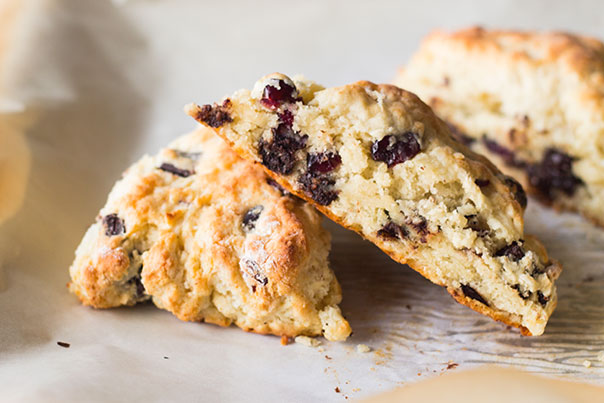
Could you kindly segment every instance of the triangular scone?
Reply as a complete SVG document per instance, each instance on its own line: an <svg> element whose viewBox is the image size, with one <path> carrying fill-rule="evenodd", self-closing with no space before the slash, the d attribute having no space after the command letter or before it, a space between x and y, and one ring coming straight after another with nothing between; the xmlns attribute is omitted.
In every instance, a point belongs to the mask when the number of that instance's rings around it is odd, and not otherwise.
<svg viewBox="0 0 604 403"><path fill-rule="evenodd" d="M261 163L272 176L287 189L312 202L324 213L340 224L356 231L382 249L398 262L406 263L434 282L444 286L460 302L493 318L521 328L524 334L541 335L556 304L555 280L561 271L559 264L549 259L541 243L523 233L523 210L526 200L522 187L512 179L503 175L491 164L451 138L448 128L414 95L391 85L377 85L365 81L337 88L326 89L303 79L292 79L280 74L273 74L260 80L252 91L242 90L218 104L187 107L188 113L202 123L213 128L230 143L233 149L247 159Z"/></svg>
<svg viewBox="0 0 604 403"><path fill-rule="evenodd" d="M512 175L524 185L528 192L559 209L575 210L604 227L604 44L596 39L561 33L545 33L490 31L479 28L471 28L452 33L435 32L428 36L410 62L396 77L396 84L415 92L434 108L435 112L452 126L455 135L476 151L487 155L505 172Z"/></svg>
<svg viewBox="0 0 604 403"><path fill-rule="evenodd" d="M238 157L210 130L203 128L176 140L154 157L146 156L129 168L113 189L95 224L90 227L76 252L76 257L70 271L72 281L69 286L84 304L99 308L131 305L148 299L185 321L203 321L225 326L233 323L247 331L293 337L299 335L315 336L323 335L330 340L345 340L351 331L337 304L341 301L341 288L328 264L330 234L320 225L321 218L312 206L288 194L258 167Z"/></svg>

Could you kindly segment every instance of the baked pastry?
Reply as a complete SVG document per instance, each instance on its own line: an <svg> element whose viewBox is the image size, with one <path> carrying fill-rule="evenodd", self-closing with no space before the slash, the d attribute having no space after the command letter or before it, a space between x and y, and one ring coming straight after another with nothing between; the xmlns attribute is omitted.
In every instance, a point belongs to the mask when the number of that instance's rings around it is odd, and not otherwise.
<svg viewBox="0 0 604 403"><path fill-rule="evenodd" d="M111 192L95 223L88 230L76 252L76 258L70 269L71 281L69 288L86 305L102 308L130 305L150 299L160 308L168 310L184 321L203 321L225 326L233 323L247 331L293 337L298 335L317 336L323 334L328 340L345 340L351 331L338 306L342 289L328 265L330 235L320 224L320 216L312 206L286 193L266 176L260 168L239 158L211 130L201 129L176 140L154 157L146 156L129 168Z"/></svg>
<svg viewBox="0 0 604 403"><path fill-rule="evenodd" d="M541 334L556 304L555 280L561 269L558 263L549 259L541 243L523 233L523 210L526 200L521 185L505 176L486 160L452 139L447 126L415 95L390 85L377 85L364 81L341 87L325 89L302 78L292 79L280 74L272 74L258 81L252 91L242 90L214 105L190 105L186 108L189 114L204 125L214 128L243 158L260 163L273 178L288 190L311 202L334 221L357 232L375 244L400 263L406 263L434 282L445 287L460 302L493 318L521 328L525 334Z"/></svg>
<svg viewBox="0 0 604 403"><path fill-rule="evenodd" d="M540 33L501 31L488 31L481 28L472 28L453 33L435 32L426 38L407 66L400 71L394 83L416 93L434 108L435 113L451 125L453 134L476 151L485 154L506 173L515 177L532 194L545 203L558 209L577 210L593 221L604 226L604 45L595 39L562 33Z"/></svg>

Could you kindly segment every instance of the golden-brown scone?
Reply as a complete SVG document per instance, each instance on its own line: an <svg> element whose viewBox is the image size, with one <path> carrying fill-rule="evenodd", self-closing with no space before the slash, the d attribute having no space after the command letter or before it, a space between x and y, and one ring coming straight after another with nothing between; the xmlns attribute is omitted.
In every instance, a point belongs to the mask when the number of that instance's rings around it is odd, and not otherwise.
<svg viewBox="0 0 604 403"><path fill-rule="evenodd" d="M506 173L513 176L542 201L559 209L576 210L600 225L604 225L604 44L596 39L556 32L548 33L492 31L476 27L452 33L434 32L426 38L407 66L400 71L394 83L416 93L434 109L437 114L452 126L457 137L475 150L488 156Z"/></svg>
<svg viewBox="0 0 604 403"><path fill-rule="evenodd" d="M174 313L181 320L206 322L227 326L233 323L247 331L293 337L298 335L315 336L323 335L330 340L345 340L351 331L338 306L342 291L328 264L330 235L321 225L320 216L312 206L286 193L259 168L237 156L210 130L202 128L176 140L154 157L146 156L129 168L113 188L95 223L88 230L76 252L76 258L70 270L72 280L68 288L86 305L102 308L130 305L150 299L159 307Z"/></svg>
<svg viewBox="0 0 604 403"><path fill-rule="evenodd" d="M277 73L257 81L253 91L242 90L214 105L188 105L187 112L204 125L214 128L244 158L262 164L268 173L290 191L315 204L321 211L340 224L356 231L386 252L396 261L407 264L434 282L443 286L460 302L496 319L521 328L525 334L541 334L556 304L555 280L561 269L557 262L550 260L541 245L523 232L523 210L526 199L520 184L502 174L486 160L452 139L446 125L414 95L391 85L377 85L364 81L336 88L325 89L302 78L293 79Z"/></svg>

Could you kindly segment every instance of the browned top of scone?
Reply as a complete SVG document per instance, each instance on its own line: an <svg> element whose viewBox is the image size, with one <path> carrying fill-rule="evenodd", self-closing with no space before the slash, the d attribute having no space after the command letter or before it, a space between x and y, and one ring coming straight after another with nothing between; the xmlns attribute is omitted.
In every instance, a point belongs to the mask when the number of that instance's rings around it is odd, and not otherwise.
<svg viewBox="0 0 604 403"><path fill-rule="evenodd" d="M172 312L182 320L203 321L225 325L234 323L246 330L287 336L324 334L331 339L345 339L351 331L336 305L342 299L339 285L328 265L329 233L322 228L320 216L311 206L283 191L257 166L240 158L210 130L203 128L178 139L154 157L146 157L131 167L113 189L95 224L90 228L78 250L71 271L72 281L70 288L85 304L102 308L132 304L150 297L156 305ZM323 311L332 314L331 329L326 328Z"/></svg>

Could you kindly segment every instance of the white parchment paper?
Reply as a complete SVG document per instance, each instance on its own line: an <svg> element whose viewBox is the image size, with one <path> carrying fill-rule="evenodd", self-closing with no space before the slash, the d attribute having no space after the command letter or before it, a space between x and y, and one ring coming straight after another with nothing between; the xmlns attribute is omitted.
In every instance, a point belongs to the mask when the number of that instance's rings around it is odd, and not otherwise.
<svg viewBox="0 0 604 403"><path fill-rule="evenodd" d="M301 73L328 86L364 79L388 83L424 34L437 27L454 28L476 23L499 27L571 30L604 38L604 4L597 1L510 1L480 2L245 1L143 0L122 1L86 0L17 0L19 13L9 47L0 49L0 289L0 401L337 401L358 398L446 372L493 363L552 376L604 384L604 363L596 359L604 344L604 233L571 214L556 215L529 201L526 230L539 236L566 269L559 282L559 305L543 337L527 338L454 302L445 292L405 267L396 264L367 242L329 223L334 239L331 261L344 289L343 309L355 331L348 343L324 343L319 349L296 344L281 347L278 338L244 333L238 329L183 322L150 305L102 311L83 307L67 292L68 268L77 244L101 207L112 184L129 164L196 126L182 111L184 103L214 101L270 72ZM361 342L372 347L371 353L356 353L355 346ZM70 343L69 349L58 346L57 341Z"/></svg>

